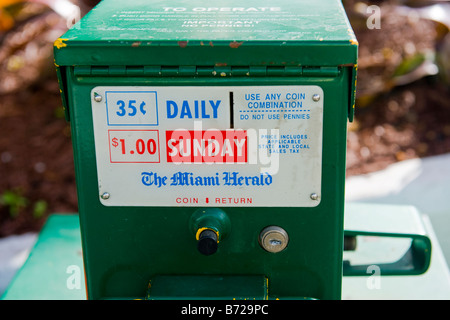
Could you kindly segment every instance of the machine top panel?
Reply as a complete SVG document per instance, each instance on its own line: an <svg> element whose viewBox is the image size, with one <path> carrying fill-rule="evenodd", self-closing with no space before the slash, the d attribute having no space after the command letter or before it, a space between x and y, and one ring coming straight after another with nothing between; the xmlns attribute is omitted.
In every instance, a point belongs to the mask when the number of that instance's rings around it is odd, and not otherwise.
<svg viewBox="0 0 450 320"><path fill-rule="evenodd" d="M309 1L305 0L287 1L272 1L250 0L244 2L235 0L222 1L212 0L206 2L197 0L159 1L134 0L126 2L119 0L104 0L55 42L55 56L57 65L87 65L114 64L123 65L123 59L133 60L131 64L148 65L151 58L152 65L159 64L197 65L201 64L252 65L295 65L320 66L352 65L356 63L357 42L340 0ZM168 49L177 54L178 60L167 56Z"/></svg>
<svg viewBox="0 0 450 320"><path fill-rule="evenodd" d="M333 0L310 1L306 0L286 1L273 1L249 0L244 2L234 0L222 1L212 0L207 2L195 0L183 1L155 1L137 0L126 2L119 0L104 0L88 14L84 20L67 34L67 38L87 41L98 40L164 40L190 40L263 41L347 41L355 39L340 0Z"/></svg>

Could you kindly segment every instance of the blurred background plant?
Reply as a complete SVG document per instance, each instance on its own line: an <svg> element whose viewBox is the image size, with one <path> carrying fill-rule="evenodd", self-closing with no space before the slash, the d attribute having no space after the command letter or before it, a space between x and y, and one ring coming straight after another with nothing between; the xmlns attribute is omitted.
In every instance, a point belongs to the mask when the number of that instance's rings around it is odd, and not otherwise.
<svg viewBox="0 0 450 320"><path fill-rule="evenodd" d="M344 5L360 45L359 52L357 94L355 121L349 125L347 167L347 174L351 175L370 172L382 169L393 162L445 153L450 151L450 25L450 1L413 0L367 1L343 0ZM379 29L369 29L368 24L374 13L370 6L377 6L380 10L380 22Z"/></svg>
<svg viewBox="0 0 450 320"><path fill-rule="evenodd" d="M0 0L0 237L39 229L46 218L49 212L76 212L77 207L69 124L65 122L56 78L53 55L53 42L95 5L98 1L40 0L25 1L17 0Z"/></svg>
<svg viewBox="0 0 450 320"><path fill-rule="evenodd" d="M358 65L359 69L358 106L364 107L383 93L391 91L395 87L409 84L428 76L438 76L440 81L448 85L450 84L450 39L449 35L450 21L450 2L446 1L415 0L405 1L384 1L364 2L349 0L344 0L351 23L360 41L360 48ZM380 29L369 29L366 22L373 13L369 7L375 3L381 10Z"/></svg>
<svg viewBox="0 0 450 320"><path fill-rule="evenodd" d="M342 0L360 45L355 120L349 124L347 170L349 176L379 170L394 162L450 152L450 38L449 33L450 1L402 0L370 1ZM28 1L0 0L0 237L39 229L50 212L77 212L77 200L69 123L65 122L53 61L53 42L99 1L39 0ZM379 8L379 28L369 28L368 23L373 17L373 4Z"/></svg>

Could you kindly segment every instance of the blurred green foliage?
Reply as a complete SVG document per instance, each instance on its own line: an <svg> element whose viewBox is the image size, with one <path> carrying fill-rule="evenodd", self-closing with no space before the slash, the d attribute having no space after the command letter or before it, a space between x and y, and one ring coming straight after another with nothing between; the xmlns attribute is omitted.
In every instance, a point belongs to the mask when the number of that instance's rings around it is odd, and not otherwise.
<svg viewBox="0 0 450 320"><path fill-rule="evenodd" d="M9 214L12 218L16 218L20 213L20 212L28 207L30 203L29 199L26 198L19 189L15 190L7 190L3 192L0 196L0 206L8 208ZM44 216L47 211L48 206L46 200L39 200L34 203L32 207L33 217L38 219Z"/></svg>
<svg viewBox="0 0 450 320"><path fill-rule="evenodd" d="M9 208L9 213L11 217L17 217L21 210L25 208L28 204L28 199L23 196L19 190L5 190L0 196L0 205L4 206Z"/></svg>

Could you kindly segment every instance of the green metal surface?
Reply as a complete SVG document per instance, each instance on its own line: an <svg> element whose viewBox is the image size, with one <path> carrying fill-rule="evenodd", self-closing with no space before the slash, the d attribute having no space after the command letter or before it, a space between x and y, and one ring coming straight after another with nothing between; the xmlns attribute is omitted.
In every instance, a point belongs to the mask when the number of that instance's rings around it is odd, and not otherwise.
<svg viewBox="0 0 450 320"><path fill-rule="evenodd" d="M78 214L51 214L40 233L36 243L32 249L28 258L22 267L17 273L7 289L2 296L2 300L74 300L85 299L85 287L79 223L79 218Z"/></svg>
<svg viewBox="0 0 450 320"><path fill-rule="evenodd" d="M2 296L2 300L86 300L84 269L81 254L81 246L80 223L78 214L52 214L39 234L36 244L32 249L28 259L18 272ZM441 299L448 300L450 296L450 274L438 242L434 234L432 226L421 222L422 218L417 220L415 209L409 206L385 205L366 203L345 203L345 226L351 229L365 230L370 229L375 225L377 230L387 233L400 229L400 233L405 231L404 225L424 227L425 233L430 236L434 249L429 271L421 276L400 276L382 277L380 289L375 290L367 285L368 281L372 276L372 272L367 272L365 277L343 277L342 298L347 299ZM389 243L389 251L384 248L376 251L370 250L371 262L379 262L396 244ZM67 282L76 275L71 267L76 266L81 270L80 275L80 287L68 287ZM263 284L258 276L251 282L261 288ZM418 228L414 228L417 235L423 234ZM355 255L361 255L359 251L354 251ZM406 232L414 233L413 229ZM75 284L74 280L68 283ZM192 295L189 299L195 299ZM292 299L296 297L286 297Z"/></svg>
<svg viewBox="0 0 450 320"><path fill-rule="evenodd" d="M68 119L71 123L80 219L88 299L145 298L149 281L158 276L214 275L227 276L239 275L252 276L265 276L268 280L268 298L305 297L320 299L337 299L341 298L345 167L347 118L352 120L357 46L339 0L314 3L304 1L275 3L285 12L300 12L302 19L264 22L248 34L239 30L224 34L213 33L214 28L205 32L187 32L182 36L173 34L172 23L161 22L167 29L135 30L136 23L109 19L119 10L160 10L162 5L170 7L170 2L152 2L152 6L143 5L141 1L125 4L114 1L104 1L70 31L55 43L55 58ZM230 231L213 256L203 256L196 249L196 243L189 226L191 217L198 208L180 207L105 207L99 201L90 90L99 85L106 86L226 86L316 85L324 89L324 102L321 203L315 208L282 207L278 208L259 208L221 207L230 220ZM267 252L257 243L260 230L269 225L283 226L289 235L289 245L284 251L276 254ZM178 1L174 7L202 7L199 1ZM213 75L214 68L223 68L228 76L222 77ZM235 0L219 3L226 7L243 6ZM264 3L252 1L244 5L261 7ZM270 7L274 2L264 2ZM116 29L119 24L124 30Z"/></svg>
<svg viewBox="0 0 450 320"><path fill-rule="evenodd" d="M268 300L268 294L267 279L263 276L241 276L237 275L229 276L220 276L209 275L205 276L158 276L152 279L149 285L147 300L195 299L199 299L203 300L207 299L236 300Z"/></svg>
<svg viewBox="0 0 450 320"><path fill-rule="evenodd" d="M152 65L181 65L194 66L201 62L206 65L232 65L237 66L258 65L296 65L317 66L354 65L357 57L356 39L345 14L341 1L331 0L313 2L304 0L290 1L263 1L253 0L244 2L235 0L219 1L152 1L138 0L126 3L118 0L109 0L102 2L56 42L57 49L55 56L57 65L123 65L125 59L128 65L138 65L145 61L152 61Z"/></svg>

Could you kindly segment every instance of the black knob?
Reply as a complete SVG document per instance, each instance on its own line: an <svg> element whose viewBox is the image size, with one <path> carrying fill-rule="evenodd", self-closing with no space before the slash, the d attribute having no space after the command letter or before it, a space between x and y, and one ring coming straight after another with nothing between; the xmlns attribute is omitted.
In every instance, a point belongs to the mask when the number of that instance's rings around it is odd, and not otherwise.
<svg viewBox="0 0 450 320"><path fill-rule="evenodd" d="M209 255L214 254L217 250L218 246L217 239L217 234L213 231L209 229L205 229L200 233L198 242L197 247L200 253L204 254L205 255Z"/></svg>

